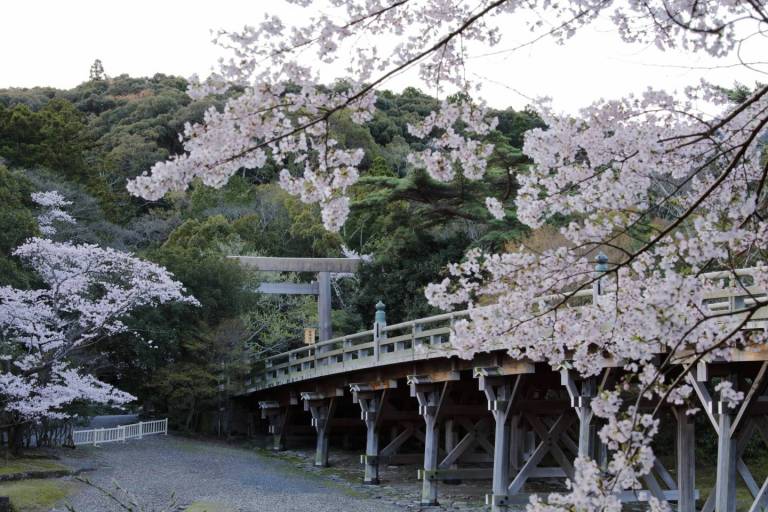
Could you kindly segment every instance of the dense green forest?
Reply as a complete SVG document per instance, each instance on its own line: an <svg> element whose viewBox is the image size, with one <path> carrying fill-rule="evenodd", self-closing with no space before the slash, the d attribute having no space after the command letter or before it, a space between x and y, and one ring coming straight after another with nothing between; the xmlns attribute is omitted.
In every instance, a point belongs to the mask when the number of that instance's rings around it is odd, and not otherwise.
<svg viewBox="0 0 768 512"><path fill-rule="evenodd" d="M127 195L125 182L182 149L178 136L185 123L200 121L207 109L223 106L224 96L195 102L187 96L185 79L157 74L153 78L106 77L99 73L70 91L45 88L0 90L0 285L31 286L37 278L22 268L11 254L13 247L38 232L30 192L56 189L73 203L69 212L79 223L61 227L55 237L127 250L166 266L203 305L201 309L177 304L141 312L130 319L134 336L113 338L82 358L98 376L138 396L143 405L168 413L179 428L200 429L203 413L216 407L218 380L224 367L229 375L243 371L247 355L254 359L298 344L302 328L316 324L314 299L299 296L281 297L253 294L256 276L249 275L225 256L233 254L276 256L343 256L345 249L372 256L358 276L339 279L334 283L334 333L345 333L369 327L377 300L386 302L389 321L400 321L433 313L423 297L423 286L440 277L446 263L460 259L469 246L500 249L525 233L514 214L515 171L526 162L521 152L523 132L542 123L533 111L500 110L498 128L488 136L496 146L488 179L472 183L459 175L452 184L439 184L406 161L409 151L421 149L421 142L408 134L407 126L433 110L438 100L410 87L401 93L381 92L374 119L362 128L342 112L332 119L334 134L343 145L365 149L360 182L353 191L352 215L340 234L330 233L323 228L318 209L288 196L273 181L278 169L243 170L220 191L200 185L152 204ZM493 220L483 204L486 196L498 197L509 211L504 221ZM310 276L270 276L270 280L306 279Z"/></svg>

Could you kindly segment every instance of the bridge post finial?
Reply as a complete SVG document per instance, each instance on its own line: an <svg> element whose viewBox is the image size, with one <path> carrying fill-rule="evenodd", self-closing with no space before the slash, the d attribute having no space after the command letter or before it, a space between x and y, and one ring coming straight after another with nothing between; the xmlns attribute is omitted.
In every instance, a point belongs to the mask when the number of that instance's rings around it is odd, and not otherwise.
<svg viewBox="0 0 768 512"><path fill-rule="evenodd" d="M595 267L596 272L606 273L609 269L608 264L608 256L600 250L595 259L596 262ZM601 295L604 291L604 276L599 276L597 280L594 285L594 295Z"/></svg>
<svg viewBox="0 0 768 512"><path fill-rule="evenodd" d="M373 330L374 336L374 355L376 360L378 361L380 356L380 339L385 338L387 334L383 331L386 326L386 318L385 305L380 299L375 306L376 310L374 320Z"/></svg>
<svg viewBox="0 0 768 512"><path fill-rule="evenodd" d="M385 305L380 299L375 306L376 310L375 315L375 323L382 324L386 325L386 318Z"/></svg>
<svg viewBox="0 0 768 512"><path fill-rule="evenodd" d="M608 269L608 256L601 251L600 251L594 260L596 261L595 270L602 272L606 272Z"/></svg>

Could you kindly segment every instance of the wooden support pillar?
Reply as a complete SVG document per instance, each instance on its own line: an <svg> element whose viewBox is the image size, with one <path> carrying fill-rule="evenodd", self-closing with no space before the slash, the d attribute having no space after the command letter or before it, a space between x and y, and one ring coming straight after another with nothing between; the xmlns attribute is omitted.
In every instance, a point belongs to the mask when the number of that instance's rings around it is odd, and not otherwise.
<svg viewBox="0 0 768 512"><path fill-rule="evenodd" d="M272 450L279 451L285 450L285 434L288 417L289 408L282 406L276 401L263 401L259 403L262 419L267 419L269 423L269 432L272 436L273 442Z"/></svg>
<svg viewBox="0 0 768 512"><path fill-rule="evenodd" d="M457 436L455 421L452 419L448 419L444 422L445 438L445 452L449 453L455 448L458 443L458 434ZM443 480L443 483L450 485L456 485L461 483L461 480L453 478ZM448 469L454 470L458 468L458 464L454 463L448 466Z"/></svg>
<svg viewBox="0 0 768 512"><path fill-rule="evenodd" d="M598 465L603 471L607 471L609 460L608 452L608 448L606 444L602 443L598 437L596 440L596 461Z"/></svg>
<svg viewBox="0 0 768 512"><path fill-rule="evenodd" d="M523 430L521 427L521 414L513 414L510 418L510 453L509 457L510 469L510 473L515 473L519 470L523 463L523 438L522 440Z"/></svg>
<svg viewBox="0 0 768 512"><path fill-rule="evenodd" d="M381 409L387 389L376 389L368 384L350 384L353 395L353 402L358 403L361 410L361 418L366 426L366 452L361 458L364 468L363 484L376 485L380 484L379 475L379 431L381 416Z"/></svg>
<svg viewBox="0 0 768 512"><path fill-rule="evenodd" d="M441 406L445 399L448 387L448 382L434 383L427 377L413 375L408 377L408 382L410 386L411 396L417 398L419 405L419 412L425 421L424 458L422 477L422 485L421 506L427 506L437 505L438 476L439 434L439 425L438 420Z"/></svg>
<svg viewBox="0 0 768 512"><path fill-rule="evenodd" d="M686 414L686 408L678 407L673 410L677 420L676 439L677 473L678 501L677 512L696 512L695 473L695 431L693 418Z"/></svg>
<svg viewBox="0 0 768 512"><path fill-rule="evenodd" d="M594 377L583 379L578 385L575 379L572 371L564 369L561 372L561 382L568 392L571 400L571 405L575 410L579 419L578 457L588 457L594 459L595 455L595 430L592 424L593 413L591 407L591 401L596 392L596 382Z"/></svg>
<svg viewBox="0 0 768 512"><path fill-rule="evenodd" d="M735 510L736 496L736 460L737 456L735 442L731 432L734 412L722 399L715 404L718 423L718 452L715 497L715 511L720 512L731 511ZM735 390L738 379L734 376L728 376Z"/></svg>
<svg viewBox="0 0 768 512"><path fill-rule="evenodd" d="M316 443L315 466L320 467L328 467L328 447L329 425L335 409L336 401L336 396L332 396L328 397L320 393L302 393L301 396L304 403L305 411L309 411L312 416L312 425L315 429L317 437Z"/></svg>
<svg viewBox="0 0 768 512"><path fill-rule="evenodd" d="M375 485L380 484L379 475L378 452L379 448L378 444L379 440L378 426L374 418L378 411L379 404L378 396L364 401L367 404L363 413L367 431L366 434L366 450L363 461L364 467L364 474L363 483L371 485Z"/></svg>
<svg viewBox="0 0 768 512"><path fill-rule="evenodd" d="M495 422L494 441L494 454L492 479L492 494L486 497L486 503L491 505L492 511L499 512L508 510L508 491L509 481L511 428L508 419L513 401L518 391L521 376L519 375L513 377L500 375L496 369L488 368L476 368L475 373L478 378L480 390L485 393L488 403L488 407L492 414Z"/></svg>

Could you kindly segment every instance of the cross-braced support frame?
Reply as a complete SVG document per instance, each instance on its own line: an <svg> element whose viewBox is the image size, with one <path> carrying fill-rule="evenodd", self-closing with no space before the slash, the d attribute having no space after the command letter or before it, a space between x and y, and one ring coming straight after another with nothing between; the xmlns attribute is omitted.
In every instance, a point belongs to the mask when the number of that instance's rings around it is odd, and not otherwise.
<svg viewBox="0 0 768 512"><path fill-rule="evenodd" d="M759 415L753 414L753 409L760 396L765 397L768 383L768 362L762 362L751 382L744 399L738 408L731 408L724 396L718 396L719 400L714 401L705 382L712 381L710 371L715 365L700 365L695 373L689 374L687 378L688 382L693 388L718 438L717 473L715 486L701 510L705 512L735 510L736 502L736 480L739 475L754 499L748 511L753 512L768 509L768 477L760 487L742 457L746 448L755 431L760 435L764 443L768 446L768 425L764 414ZM738 373L742 368L738 365L723 365L726 371L721 377L721 382L729 382L735 390L743 376Z"/></svg>

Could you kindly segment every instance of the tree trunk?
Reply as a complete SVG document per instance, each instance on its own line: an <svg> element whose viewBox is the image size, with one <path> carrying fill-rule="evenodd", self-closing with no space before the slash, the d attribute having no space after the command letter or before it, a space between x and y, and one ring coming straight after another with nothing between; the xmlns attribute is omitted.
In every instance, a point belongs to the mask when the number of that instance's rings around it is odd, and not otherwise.
<svg viewBox="0 0 768 512"><path fill-rule="evenodd" d="M9 432L9 450L12 455L17 456L21 454L23 448L24 434L24 427L21 423L10 427Z"/></svg>
<svg viewBox="0 0 768 512"><path fill-rule="evenodd" d="M193 399L189 412L187 416L185 424L186 428L187 431L191 431L191 426L192 422L195 412L195 400Z"/></svg>

